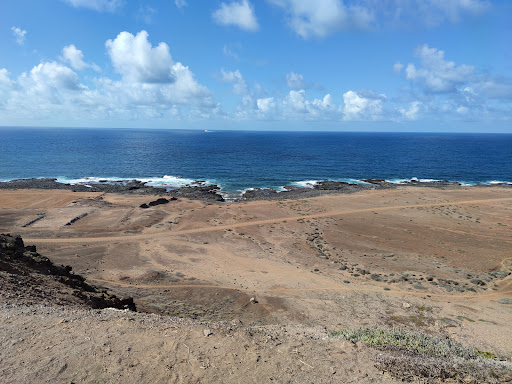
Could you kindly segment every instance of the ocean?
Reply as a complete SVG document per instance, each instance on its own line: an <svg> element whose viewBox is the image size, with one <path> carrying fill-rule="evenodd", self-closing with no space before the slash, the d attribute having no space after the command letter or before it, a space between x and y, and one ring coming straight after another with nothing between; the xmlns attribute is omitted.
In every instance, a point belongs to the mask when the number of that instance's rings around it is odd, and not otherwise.
<svg viewBox="0 0 512 384"><path fill-rule="evenodd" d="M449 180L466 184L512 182L512 134L398 133L344 132L274 132L129 129L74 129L2 127L0 131L0 180L49 177L62 182L91 184L103 180L139 179L155 186L179 187L200 180L219 185L225 194L236 194L253 187L267 187L279 189L286 185L308 186L318 180L331 180L358 183L367 178L382 178L397 183L414 178L421 180Z"/></svg>

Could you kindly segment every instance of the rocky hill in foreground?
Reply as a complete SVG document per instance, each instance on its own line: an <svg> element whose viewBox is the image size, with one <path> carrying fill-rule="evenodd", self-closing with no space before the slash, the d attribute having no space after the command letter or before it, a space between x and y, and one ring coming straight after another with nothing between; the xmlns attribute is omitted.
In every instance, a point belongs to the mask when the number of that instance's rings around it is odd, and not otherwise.
<svg viewBox="0 0 512 384"><path fill-rule="evenodd" d="M8 234L0 234L0 301L9 304L28 304L65 305L86 306L94 309L111 308L136 310L133 298L121 299L87 283L85 278L72 272L72 268L68 266L60 266L53 264L48 258L37 253L35 246L25 246L21 237Z"/></svg>

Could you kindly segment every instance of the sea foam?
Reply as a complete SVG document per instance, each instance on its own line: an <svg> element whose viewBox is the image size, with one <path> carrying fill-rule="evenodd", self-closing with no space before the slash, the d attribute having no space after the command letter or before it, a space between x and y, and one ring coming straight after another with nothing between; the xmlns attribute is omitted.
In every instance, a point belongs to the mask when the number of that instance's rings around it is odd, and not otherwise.
<svg viewBox="0 0 512 384"><path fill-rule="evenodd" d="M149 186L158 187L177 188L195 185L209 185L214 183L213 180L199 180L174 176L165 175L162 177L99 177L94 176L78 178L57 177L58 182L67 184L76 185L76 184L83 185L125 183L131 181L138 181L144 183Z"/></svg>

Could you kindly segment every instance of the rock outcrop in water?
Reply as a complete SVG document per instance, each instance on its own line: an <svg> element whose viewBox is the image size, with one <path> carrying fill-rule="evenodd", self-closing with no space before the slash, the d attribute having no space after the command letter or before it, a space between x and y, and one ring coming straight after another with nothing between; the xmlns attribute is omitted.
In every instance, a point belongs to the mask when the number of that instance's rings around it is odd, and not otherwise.
<svg viewBox="0 0 512 384"><path fill-rule="evenodd" d="M75 192L96 192L115 193L145 195L157 195L179 197L206 201L219 202L224 201L223 195L219 194L220 188L216 185L204 185L200 182L197 182L198 185L194 185L171 189L163 187L156 187L148 185L144 182L136 180L111 181L105 180L88 184L84 183L76 184L59 183L56 178L43 178L41 179L23 179L0 182L0 189L64 189L71 190Z"/></svg>

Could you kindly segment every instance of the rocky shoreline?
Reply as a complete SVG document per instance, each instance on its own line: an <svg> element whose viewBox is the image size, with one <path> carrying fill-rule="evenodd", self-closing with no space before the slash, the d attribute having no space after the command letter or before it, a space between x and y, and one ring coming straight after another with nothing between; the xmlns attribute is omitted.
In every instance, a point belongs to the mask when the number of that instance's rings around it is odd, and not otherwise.
<svg viewBox="0 0 512 384"><path fill-rule="evenodd" d="M76 192L96 192L162 196L179 197L211 202L267 200L275 200L314 197L330 194L351 193L367 190L378 189L386 189L402 187L418 187L451 189L464 187L461 183L448 181L420 181L415 179L397 184L381 179L369 179L361 180L366 184L359 184L326 180L318 182L309 187L285 186L282 191L270 188L252 188L247 190L239 196L228 196L222 192L220 187L214 184L206 185L202 182L198 182L191 185L172 189L147 185L147 183L137 180L127 180L117 181L101 180L95 183L87 184L70 184L58 182L55 178L22 179L0 182L0 189L64 189ZM512 185L508 183L498 183L496 184L479 184L472 187L477 188L503 187L512 189Z"/></svg>
<svg viewBox="0 0 512 384"><path fill-rule="evenodd" d="M137 180L107 181L107 180L92 184L74 184L60 183L54 178L47 178L35 179L21 179L4 182L0 182L0 189L58 189L71 190L75 192L94 192L115 193L141 195L154 195L186 198L212 202L216 201L220 202L224 201L223 195L219 194L220 188L216 185L200 185L187 186L171 190L164 188L150 186L143 182Z"/></svg>

